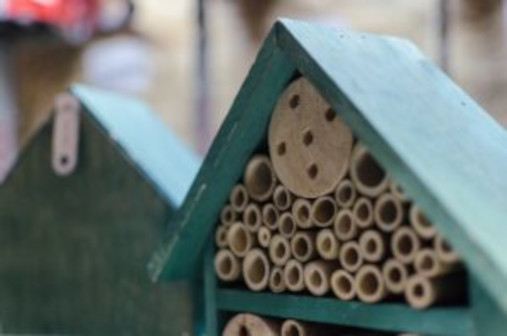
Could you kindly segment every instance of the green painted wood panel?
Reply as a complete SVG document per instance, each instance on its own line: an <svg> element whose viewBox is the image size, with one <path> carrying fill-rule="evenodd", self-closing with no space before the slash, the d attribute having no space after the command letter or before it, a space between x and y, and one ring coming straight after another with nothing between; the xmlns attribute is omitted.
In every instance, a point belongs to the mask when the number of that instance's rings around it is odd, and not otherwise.
<svg viewBox="0 0 507 336"><path fill-rule="evenodd" d="M219 289L217 293L217 307L222 310L236 312L248 312L282 318L292 318L317 322L359 327L381 331L408 332L437 335L453 335L458 336L471 335L472 329L472 321L470 312L467 308L453 307L432 308L427 310L415 310L403 304L388 303L376 304L369 304L358 302L345 302L332 298L317 298L312 296L264 293L256 293L245 291L229 289Z"/></svg>
<svg viewBox="0 0 507 336"><path fill-rule="evenodd" d="M148 181L133 168L110 142L106 134L89 117L83 117L78 167L70 177L58 178L51 169L51 149L52 125L48 124L34 138L0 191L0 321L4 333L104 335L180 335L183 331L191 330L191 311L189 293L186 283L152 284L146 272L146 263L174 211Z"/></svg>
<svg viewBox="0 0 507 336"><path fill-rule="evenodd" d="M163 243L154 255L149 266L153 279L163 278L171 279L189 276L195 269L201 252L211 231L214 222L234 183L241 177L244 166L251 155L264 140L271 111L284 88L293 75L295 70L284 54L275 47L275 38L272 33L257 59L232 107L227 119L220 129L216 138L182 207L165 236Z"/></svg>
<svg viewBox="0 0 507 336"><path fill-rule="evenodd" d="M246 160L263 141L274 103L285 85L296 69L309 78L352 130L372 151L374 155L430 218L458 251L466 263L494 299L507 311L507 293L504 289L507 282L507 246L503 241L507 234L507 227L504 223L507 217L507 133L463 91L410 43L399 39L351 32L292 20L282 20L276 24L233 105L179 214L175 218L176 230L167 234L163 246L152 260L151 270L154 277L176 278L189 274L206 240L231 187L240 178Z"/></svg>
<svg viewBox="0 0 507 336"><path fill-rule="evenodd" d="M87 108L86 110L108 136L129 163L139 171L143 178L150 182L155 190L159 191L169 205L175 207L180 207L198 171L201 159L184 143L165 126L163 120L159 117L145 104L139 100L120 94L96 89L81 85L74 85L71 90Z"/></svg>
<svg viewBox="0 0 507 336"><path fill-rule="evenodd" d="M289 54L299 70L311 80L358 137L371 149L374 155L425 212L459 252L471 270L483 283L491 295L507 310L507 292L504 287L507 282L507 246L503 240L507 235L507 205L507 132L413 45L395 38L382 37L339 30L284 19L280 24L279 46Z"/></svg>
<svg viewBox="0 0 507 336"><path fill-rule="evenodd" d="M503 311L482 286L481 284L476 281L471 281L471 289L470 294L472 305L472 313L474 324L475 335L500 336L507 334L507 317Z"/></svg>

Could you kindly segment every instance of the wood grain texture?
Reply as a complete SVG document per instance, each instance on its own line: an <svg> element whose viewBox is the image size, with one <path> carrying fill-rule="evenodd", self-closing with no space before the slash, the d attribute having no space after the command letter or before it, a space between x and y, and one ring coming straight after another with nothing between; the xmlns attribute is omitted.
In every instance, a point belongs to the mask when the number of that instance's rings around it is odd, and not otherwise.
<svg viewBox="0 0 507 336"><path fill-rule="evenodd" d="M403 304L387 303L373 305L357 302L345 302L332 298L318 298L309 296L293 295L283 295L267 293L250 293L245 291L221 289L217 291L217 306L220 310L232 312L246 312L281 318L291 318L322 323L327 323L367 328L379 331L409 331L415 333L441 335L471 335L472 327L470 311L465 308L434 308L423 311L414 310ZM452 330L448 327L453 326Z"/></svg>
<svg viewBox="0 0 507 336"><path fill-rule="evenodd" d="M187 284L181 283L153 285L147 276L145 264L175 210L173 206L145 176L132 165L133 158L127 159L111 140L102 127L87 112L82 115L78 166L73 174L64 178L57 177L51 167L52 123L48 122L31 141L9 177L0 189L0 299L0 316L3 332L14 333L41 333L121 335L156 335L179 334L190 329L190 298Z"/></svg>

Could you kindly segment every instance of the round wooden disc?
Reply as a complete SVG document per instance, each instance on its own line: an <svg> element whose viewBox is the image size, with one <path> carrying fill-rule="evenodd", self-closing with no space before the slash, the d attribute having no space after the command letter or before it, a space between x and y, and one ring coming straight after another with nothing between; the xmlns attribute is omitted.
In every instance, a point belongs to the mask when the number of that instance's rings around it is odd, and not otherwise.
<svg viewBox="0 0 507 336"><path fill-rule="evenodd" d="M339 182L346 174L353 141L353 137L349 129L339 118L308 80L300 78L289 85L280 98L273 113L269 128L269 149L275 171L279 178L290 191L299 196L309 198L315 198L333 191Z"/></svg>

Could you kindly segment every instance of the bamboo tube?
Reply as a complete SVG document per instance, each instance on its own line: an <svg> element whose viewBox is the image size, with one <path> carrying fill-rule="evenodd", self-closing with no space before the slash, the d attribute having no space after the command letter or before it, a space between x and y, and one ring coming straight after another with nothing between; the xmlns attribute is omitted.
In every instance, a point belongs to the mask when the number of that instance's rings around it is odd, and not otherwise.
<svg viewBox="0 0 507 336"><path fill-rule="evenodd" d="M271 231L266 227L262 227L258 230L257 235L257 242L258 240L260 246L264 248L268 248L270 243L271 237Z"/></svg>
<svg viewBox="0 0 507 336"><path fill-rule="evenodd" d="M281 235L285 237L290 238L296 233L297 227L291 213L284 213L279 217L278 224L278 229Z"/></svg>
<svg viewBox="0 0 507 336"><path fill-rule="evenodd" d="M414 231L410 227L404 226L397 229L394 233L391 238L391 250L395 258L401 262L405 264L409 264L413 262L417 253L421 247L421 243L419 238Z"/></svg>
<svg viewBox="0 0 507 336"><path fill-rule="evenodd" d="M283 322L281 328L281 336L315 336L321 334L316 329L314 325L299 321L294 320L292 319L288 319Z"/></svg>
<svg viewBox="0 0 507 336"><path fill-rule="evenodd" d="M330 284L329 282L333 271L337 269L337 262L325 261L321 260L317 260L309 263L304 266L304 280L306 288L315 296L322 296L329 292L330 288Z"/></svg>
<svg viewBox="0 0 507 336"><path fill-rule="evenodd" d="M280 293L286 290L286 286L284 280L283 274L283 270L280 266L276 266L272 268L269 280L269 288L272 292L276 293Z"/></svg>
<svg viewBox="0 0 507 336"><path fill-rule="evenodd" d="M274 321L251 314L242 313L234 316L233 318L228 321L221 336L280 336L280 324Z"/></svg>
<svg viewBox="0 0 507 336"><path fill-rule="evenodd" d="M335 191L335 199L337 204L342 208L351 208L356 200L357 194L356 189L352 183L349 179L343 179L338 185Z"/></svg>
<svg viewBox="0 0 507 336"><path fill-rule="evenodd" d="M293 204L291 209L293 217L298 227L305 229L311 228L313 225L311 216L312 206L311 202L309 200L301 198L297 198Z"/></svg>
<svg viewBox="0 0 507 336"><path fill-rule="evenodd" d="M255 248L250 250L243 261L243 278L248 288L254 291L259 291L263 290L267 287L269 283L270 265L268 258L264 252L259 248Z"/></svg>
<svg viewBox="0 0 507 336"><path fill-rule="evenodd" d="M227 235L227 243L229 247L234 254L239 257L245 257L250 249L251 250L254 244L254 240L251 234L247 229L245 225L240 222L235 222L229 229Z"/></svg>
<svg viewBox="0 0 507 336"><path fill-rule="evenodd" d="M409 214L410 223L415 232L423 239L432 239L437 233L436 228L429 221L415 204L412 204Z"/></svg>
<svg viewBox="0 0 507 336"><path fill-rule="evenodd" d="M301 291L305 289L304 278L304 272L302 264L298 261L294 259L290 259L287 263L284 268L284 281L287 289L293 292L297 292Z"/></svg>
<svg viewBox="0 0 507 336"><path fill-rule="evenodd" d="M388 293L380 270L377 266L369 265L363 265L359 270L355 277L354 287L358 297L361 301L369 303L375 303L380 301L386 297Z"/></svg>
<svg viewBox="0 0 507 336"><path fill-rule="evenodd" d="M272 238L269 245L269 251L270 260L276 265L280 266L284 266L291 257L291 251L290 244L288 239L276 233Z"/></svg>
<svg viewBox="0 0 507 336"><path fill-rule="evenodd" d="M241 275L241 263L238 257L237 257L229 250L225 249L221 249L216 253L214 261L215 270L218 278L226 282L230 282L235 281L239 279Z"/></svg>
<svg viewBox="0 0 507 336"><path fill-rule="evenodd" d="M268 203L263 206L262 211L262 216L263 222L266 227L271 230L275 230L278 228L278 224L279 212L277 208L272 203Z"/></svg>
<svg viewBox="0 0 507 336"><path fill-rule="evenodd" d="M403 294L407 283L409 274L406 265L395 259L388 259L384 264L382 268L382 273L386 287L391 293L396 294Z"/></svg>
<svg viewBox="0 0 507 336"><path fill-rule="evenodd" d="M221 223L226 226L230 226L236 221L237 217L237 214L229 203L222 208L220 216Z"/></svg>
<svg viewBox="0 0 507 336"><path fill-rule="evenodd" d="M318 197L313 203L312 206L311 215L312 221L316 226L321 227L328 227L332 225L336 216L337 210L338 212L337 206L335 201L332 197L328 196Z"/></svg>
<svg viewBox="0 0 507 336"><path fill-rule="evenodd" d="M258 231L262 225L262 216L260 207L256 204L254 203L250 203L246 208L244 211L243 217L243 221L246 227L249 231L254 233L258 232Z"/></svg>
<svg viewBox="0 0 507 336"><path fill-rule="evenodd" d="M237 184L231 191L229 200L232 208L236 213L242 213L245 209L247 206L249 202L249 198L248 193L244 185L240 184Z"/></svg>
<svg viewBox="0 0 507 336"><path fill-rule="evenodd" d="M440 235L436 235L434 239L434 248L436 252L439 259L443 262L449 264L457 263L461 260L458 254L446 240Z"/></svg>
<svg viewBox="0 0 507 336"><path fill-rule="evenodd" d="M460 301L464 301L466 298L466 287L464 276L459 274L452 276L432 278L428 278L417 274L409 278L405 291L405 297L410 306L417 309L424 309L438 303L447 303Z"/></svg>
<svg viewBox="0 0 507 336"><path fill-rule="evenodd" d="M285 186L294 194L300 197L311 198L316 198L334 191L338 183L346 175L353 139L350 129L339 118L326 101L307 79L301 78L292 82L281 96L272 114L268 134L269 150L276 173Z"/></svg>
<svg viewBox="0 0 507 336"><path fill-rule="evenodd" d="M369 230L362 233L359 239L359 245L362 257L366 261L374 263L381 262L387 255L386 239L384 235L379 232L375 230Z"/></svg>
<svg viewBox="0 0 507 336"><path fill-rule="evenodd" d="M331 288L335 296L340 299L345 301L349 301L355 298L356 294L354 284L354 278L351 274L344 270L336 270L332 275L330 280Z"/></svg>
<svg viewBox="0 0 507 336"><path fill-rule="evenodd" d="M401 225L404 218L404 213L401 201L400 201L390 193L384 193L376 200L374 208L374 220L377 225L382 231L387 232L392 232Z"/></svg>
<svg viewBox="0 0 507 336"><path fill-rule="evenodd" d="M348 209L343 209L338 212L333 227L335 235L342 241L347 241L355 238L359 231L357 226L354 220L354 217L352 211Z"/></svg>
<svg viewBox="0 0 507 336"><path fill-rule="evenodd" d="M215 238L216 246L220 248L225 248L228 246L227 239L227 234L228 230L226 226L225 225L221 225L217 227L215 234Z"/></svg>
<svg viewBox="0 0 507 336"><path fill-rule="evenodd" d="M299 292L305 289L304 273L303 266L300 262L294 259L290 259L287 263L283 269L283 279L288 290L292 292Z"/></svg>
<svg viewBox="0 0 507 336"><path fill-rule="evenodd" d="M331 229L324 229L317 232L316 243L316 248L318 253L323 259L328 260L337 260L339 256L340 242L339 242Z"/></svg>
<svg viewBox="0 0 507 336"><path fill-rule="evenodd" d="M372 203L369 199L365 197L361 197L355 203L352 211L354 220L358 227L365 229L371 227L373 224L374 217L373 212L373 207Z"/></svg>
<svg viewBox="0 0 507 336"><path fill-rule="evenodd" d="M397 198L401 203L409 202L409 198L408 197L402 188L393 180L390 181L389 190L393 196Z"/></svg>
<svg viewBox="0 0 507 336"><path fill-rule="evenodd" d="M447 274L458 270L460 265L457 263L444 263L438 258L437 254L434 250L427 248L419 250L415 257L414 263L414 267L417 272L424 277L431 278Z"/></svg>
<svg viewBox="0 0 507 336"><path fill-rule="evenodd" d="M377 197L387 189L389 185L389 180L387 175L383 169L371 155L365 146L358 142L354 147L350 162L350 173L351 179L359 192L364 195L372 198Z"/></svg>
<svg viewBox="0 0 507 336"><path fill-rule="evenodd" d="M352 273L356 272L363 264L363 260L358 243L354 241L349 241L344 244L341 248L340 253L340 262L343 268L348 271Z"/></svg>
<svg viewBox="0 0 507 336"><path fill-rule="evenodd" d="M268 156L264 155L254 155L247 164L244 175L244 182L249 195L254 200L260 202L266 202L273 194L277 181L271 162Z"/></svg>
<svg viewBox="0 0 507 336"><path fill-rule="evenodd" d="M273 201L275 205L280 211L284 211L290 209L292 205L293 201L293 197L291 193L282 185L278 185L275 189L273 195Z"/></svg>
<svg viewBox="0 0 507 336"><path fill-rule="evenodd" d="M313 259L317 256L316 246L315 245L316 233L307 231L298 231L292 238L290 242L292 256L297 260L303 263L307 262Z"/></svg>

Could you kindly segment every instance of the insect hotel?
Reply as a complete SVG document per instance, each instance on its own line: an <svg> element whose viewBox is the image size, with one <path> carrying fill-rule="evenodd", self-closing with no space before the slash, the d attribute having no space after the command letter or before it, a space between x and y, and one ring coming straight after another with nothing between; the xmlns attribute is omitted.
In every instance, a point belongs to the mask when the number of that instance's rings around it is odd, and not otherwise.
<svg viewBox="0 0 507 336"><path fill-rule="evenodd" d="M150 265L153 278L169 280L188 276L203 266L203 313L207 335L390 335L402 333L425 335L504 335L507 322L507 133L452 81L410 43L396 38L356 33L283 19L274 26L223 124L182 207Z"/></svg>
<svg viewBox="0 0 507 336"><path fill-rule="evenodd" d="M146 264L170 217L181 203L198 169L199 159L164 127L161 121L143 104L136 100L79 86L56 98L54 116L44 124L25 149L0 190L0 333L126 335L138 334L167 335L179 334L190 328L189 294L184 283L153 286L146 275Z"/></svg>

